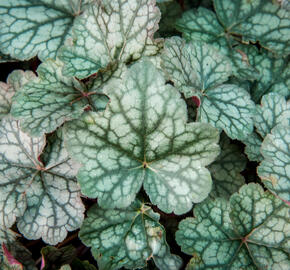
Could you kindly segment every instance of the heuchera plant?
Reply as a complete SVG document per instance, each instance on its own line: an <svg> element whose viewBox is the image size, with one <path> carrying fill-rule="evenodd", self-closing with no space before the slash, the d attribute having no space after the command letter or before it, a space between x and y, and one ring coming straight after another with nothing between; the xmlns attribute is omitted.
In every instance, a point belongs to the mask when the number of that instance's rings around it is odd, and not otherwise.
<svg viewBox="0 0 290 270"><path fill-rule="evenodd" d="M49 270L177 269L252 270L289 270L290 266L290 106L288 100L290 93L290 5L288 0L202 0L198 1L142 0L0 0L0 60L1 64L0 105L0 269Z"/></svg>

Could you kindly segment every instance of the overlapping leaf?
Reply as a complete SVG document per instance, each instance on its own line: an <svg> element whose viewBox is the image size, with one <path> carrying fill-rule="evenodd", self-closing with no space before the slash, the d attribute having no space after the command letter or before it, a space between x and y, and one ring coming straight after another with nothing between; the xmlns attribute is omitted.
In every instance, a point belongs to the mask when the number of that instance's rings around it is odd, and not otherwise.
<svg viewBox="0 0 290 270"><path fill-rule="evenodd" d="M177 242L182 248L183 252L193 256L192 261L188 264L187 269L214 269L218 270L231 269L287 269L289 265L289 253L290 225L289 206L268 192L264 192L262 187L257 184L250 184L242 187L239 192L231 196L230 202L220 199L214 201L208 200L197 206L194 211L195 218L188 218L180 222L178 231L176 235Z"/></svg>
<svg viewBox="0 0 290 270"><path fill-rule="evenodd" d="M136 194L144 182L144 187L153 204L157 204L160 209L166 212L184 213L190 210L193 202L199 202L206 198L211 188L211 177L205 166L212 162L218 154L218 131L207 124L199 123L186 124L186 107L177 90L169 85L165 85L165 79L150 61L141 61L131 67L124 79L117 81L107 93L111 98L110 103L105 111L97 114L91 113L85 116L82 121L69 122L66 126L66 143L70 154L84 165L78 173L78 179L83 193L89 197L93 198L97 197L101 208L127 207L134 199Z"/></svg>
<svg viewBox="0 0 290 270"><path fill-rule="evenodd" d="M251 134L247 137L243 139L243 143L246 145L245 152L250 160L255 161L262 161L263 158L260 150L263 140L267 134L269 134L274 127L279 124L283 125L288 126L290 125L290 111L289 102L286 102L284 97L276 93L269 93L271 94L264 95L261 101L261 105L256 105L256 112L254 118L254 123L256 130Z"/></svg>
<svg viewBox="0 0 290 270"><path fill-rule="evenodd" d="M181 266L181 260L178 256L170 254L170 249L166 242L165 230L159 222L159 215L152 211L152 209L139 201L137 199L132 205L124 209L105 210L94 206L89 210L88 215L83 224L80 231L80 239L88 246L92 247L92 251L95 256L105 268L101 269L119 269L122 267L133 269L145 266L148 260L153 259L157 267L162 270L178 270Z"/></svg>
<svg viewBox="0 0 290 270"><path fill-rule="evenodd" d="M67 45L61 50L60 57L65 63L64 73L67 75L72 75L80 78L84 78L95 73L101 68L105 68L108 64L116 62L126 62L134 58L139 58L145 49L147 43L152 45L153 34L158 28L158 22L160 18L160 14L159 10L155 5L155 0L131 0L127 1L123 0L119 1L103 0L105 1L98 1L87 10L75 21L73 29L75 39L71 45Z"/></svg>
<svg viewBox="0 0 290 270"><path fill-rule="evenodd" d="M244 170L246 165L246 159L237 145L231 144L229 139L225 136L221 136L220 144L221 148L221 152L217 159L212 163L209 167L213 180L213 186L211 191L210 196L214 198L219 197L227 198L239 189L245 182L245 178L239 173Z"/></svg>
<svg viewBox="0 0 290 270"><path fill-rule="evenodd" d="M22 60L29 59L37 55L43 61L48 58L55 58L58 50L64 43L66 39L71 37L71 30L74 20L84 9L90 0L65 0L61 1L51 0L42 1L26 0L17 1L3 0L0 4L0 14L1 18L0 27L0 49L4 54L9 54L14 58Z"/></svg>
<svg viewBox="0 0 290 270"><path fill-rule="evenodd" d="M45 137L31 138L20 130L18 122L10 118L2 119L0 134L0 207L1 211L0 214L1 226L11 227L18 217L18 230L28 239L37 239L41 237L46 243L55 244L63 240L67 236L67 231L71 231L78 228L82 222L84 209L80 197L79 188L74 177L78 168L77 164L73 163L69 158L63 147L63 142L61 138L61 133L57 133L48 142L48 146L41 157L41 154L45 145ZM43 162L40 161L42 157Z"/></svg>
<svg viewBox="0 0 290 270"><path fill-rule="evenodd" d="M266 136L262 144L261 151L264 159L258 168L258 173L266 187L283 199L289 201L290 201L290 126L277 125L272 131L271 133Z"/></svg>
<svg viewBox="0 0 290 270"><path fill-rule="evenodd" d="M280 8L278 4L274 4L269 0L262 0L252 1L240 0L236 1L226 0L214 0L216 15L211 11L200 7L197 11L191 10L184 14L182 18L177 24L177 28L184 33L185 38L193 40L202 40L211 43L222 43L229 42L229 46L236 35L240 35L244 41L259 41L262 46L281 55L286 55L290 53L289 48L290 20L289 11Z"/></svg>
<svg viewBox="0 0 290 270"><path fill-rule="evenodd" d="M80 117L84 110L88 109L96 111L103 109L107 105L108 98L101 93L101 86L96 90L90 91L86 85L72 77L63 76L61 72L63 65L60 61L48 60L45 63L41 64L37 70L38 74L38 78L26 84L14 97L11 112L13 116L20 120L22 130L34 136L39 136L53 131L66 121Z"/></svg>
<svg viewBox="0 0 290 270"><path fill-rule="evenodd" d="M15 70L9 75L7 79L7 83L1 82L0 83L0 120L10 112L10 110L12 99L16 91L17 91L26 83L35 78L34 72L30 71L26 71L26 72L19 70Z"/></svg>
<svg viewBox="0 0 290 270"><path fill-rule="evenodd" d="M251 90L251 95L254 101L257 102L260 100L263 95L273 92L279 94L288 98L290 97L290 63L288 58L284 59L275 57L271 54L266 52L265 50L262 50L258 53L254 53L248 54L249 58L249 62L259 71L260 76L256 82Z"/></svg>
<svg viewBox="0 0 290 270"><path fill-rule="evenodd" d="M231 74L231 65L228 59L221 54L211 46L201 42L191 42L186 44L184 40L174 37L166 41L165 48L162 58L164 68L170 78L178 89L185 94L186 97L197 96L201 102L198 113L198 119L203 122L207 122L225 131L229 137L241 139L251 133L253 128L253 123L252 119L254 106L247 91L235 85L227 84L223 84Z"/></svg>

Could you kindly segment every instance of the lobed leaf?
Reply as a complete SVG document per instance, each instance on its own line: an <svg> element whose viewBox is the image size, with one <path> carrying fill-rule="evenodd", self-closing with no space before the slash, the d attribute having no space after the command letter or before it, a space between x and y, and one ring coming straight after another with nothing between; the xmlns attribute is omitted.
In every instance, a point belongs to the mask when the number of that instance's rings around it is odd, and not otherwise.
<svg viewBox="0 0 290 270"><path fill-rule="evenodd" d="M67 231L77 230L82 222L84 209L80 197L79 189L74 177L78 168L77 164L71 161L63 147L61 133L59 133L53 138L53 142L47 141L51 146L45 150L44 160L48 163L46 164L41 162L41 157L45 144L45 137L31 138L20 130L18 122L10 118L2 119L0 134L0 205L1 210L0 215L1 225L7 228L11 227L17 218L19 231L28 239L37 239L41 237L44 241L50 244L55 244L63 240L67 236Z"/></svg>
<svg viewBox="0 0 290 270"><path fill-rule="evenodd" d="M169 85L165 85L165 79L150 61L142 61L132 66L123 80L116 81L106 93L112 98L105 112L87 114L81 121L74 121L66 124L66 145L70 154L84 165L78 173L78 178L83 194L91 198L98 198L99 205L104 208L127 207L132 202L143 183L145 189L153 204L157 204L160 209L168 213L173 211L178 214L184 213L190 210L193 202L199 202L206 198L211 188L211 177L205 166L212 162L218 154L218 131L207 124L197 123L186 124L186 107L177 90Z"/></svg>
<svg viewBox="0 0 290 270"><path fill-rule="evenodd" d="M165 238L165 230L159 222L159 215L153 212L151 208L137 200L128 207L124 209L105 210L94 206L89 210L87 219L86 217L80 231L80 239L88 246L92 247L93 254L101 265L106 265L106 269L119 269L122 267L133 269L145 266L148 260L152 258L159 269L164 269L175 270L180 269L182 261L178 256L171 254Z"/></svg>
<svg viewBox="0 0 290 270"><path fill-rule="evenodd" d="M249 184L243 186L238 193L232 195L229 202L223 199L211 200L206 200L195 208L194 212L195 218L188 218L180 222L179 229L176 234L176 240L181 247L183 252L193 256L192 261L188 264L187 269L253 269L287 269L289 262L289 223L290 215L289 206L268 192L264 192L262 187L257 184Z"/></svg>
<svg viewBox="0 0 290 270"><path fill-rule="evenodd" d="M67 45L62 48L59 57L65 62L64 75L75 76L82 79L91 75L113 63L118 62L127 62L133 58L139 58L145 49L146 45L152 43L153 35L158 28L158 22L160 18L160 14L159 10L155 5L155 0L145 0L113 1L106 0L102 1L96 1L96 5L91 5L75 22L73 27L74 37L73 44Z"/></svg>
<svg viewBox="0 0 290 270"><path fill-rule="evenodd" d="M175 37L166 41L163 56L162 54L163 66L169 77L173 81L175 85L186 97L197 96L202 103L198 109L198 120L211 124L216 127L225 131L229 137L241 139L251 133L253 129L253 123L252 119L253 115L254 103L251 101L250 96L245 90L235 85L223 84L229 77L232 74L231 65L228 59L212 47L204 43L198 42L191 42L186 44L182 39Z"/></svg>
<svg viewBox="0 0 290 270"><path fill-rule="evenodd" d="M24 0L15 1L3 0L0 4L0 14L1 18L0 27L0 49L4 54L8 54L12 57L21 60L27 60L37 55L42 62L48 58L55 58L58 50L64 43L66 39L71 38L71 29L75 18L79 15L90 0L65 0L61 1L49 0L44 1Z"/></svg>
<svg viewBox="0 0 290 270"><path fill-rule="evenodd" d="M12 106L11 113L16 119L20 119L21 127L23 131L28 133L32 136L40 136L46 133L52 132L66 121L79 118L86 109L98 111L104 109L107 103L108 98L102 94L100 89L93 91L87 88L85 84L72 77L63 76L61 71L64 65L59 61L49 60L40 65L37 70L38 74L38 78L28 83L21 88L14 97Z"/></svg>

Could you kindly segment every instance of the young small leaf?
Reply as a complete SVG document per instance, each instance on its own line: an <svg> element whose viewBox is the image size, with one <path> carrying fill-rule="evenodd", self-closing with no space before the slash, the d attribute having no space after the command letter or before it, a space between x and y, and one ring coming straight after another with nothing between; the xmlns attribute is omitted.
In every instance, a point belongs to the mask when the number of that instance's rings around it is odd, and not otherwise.
<svg viewBox="0 0 290 270"><path fill-rule="evenodd" d="M289 207L285 203L268 192L264 192L262 187L257 184L249 184L242 187L238 193L233 194L229 202L223 199L211 200L207 200L197 206L194 210L195 218L188 218L180 222L179 229L176 234L176 240L181 247L183 252L193 256L192 261L188 264L187 269L214 269L218 270L231 269L287 269L289 265L289 240L290 224Z"/></svg>
<svg viewBox="0 0 290 270"><path fill-rule="evenodd" d="M165 230L159 222L159 215L153 212L151 208L137 200L132 205L124 209L105 210L94 206L88 211L88 216L84 221L79 234L81 240L88 246L92 247L92 251L96 258L102 265L106 265L106 269L119 269L123 267L131 269L141 268L145 266L148 260L152 258L157 266L160 270L176 270L180 269L182 261L178 256L171 254L165 238Z"/></svg>
<svg viewBox="0 0 290 270"><path fill-rule="evenodd" d="M11 227L18 217L18 229L27 239L37 239L41 237L46 242L50 244L55 244L63 240L67 236L67 231L77 230L82 222L84 209L80 197L79 189L74 177L79 166L70 160L66 152L63 148L61 133L56 134L52 142L48 141L48 144L52 144L46 151L44 155L45 164L41 162L41 154L45 145L45 137L31 138L20 130L18 122L10 118L2 120L0 132L0 207L1 211L0 214L1 226Z"/></svg>
<svg viewBox="0 0 290 270"><path fill-rule="evenodd" d="M83 194L91 198L98 198L98 202L102 208L126 207L130 205L143 183L145 189L153 204L157 204L160 209L168 213L173 211L179 215L190 210L193 202L200 202L206 198L211 188L211 176L205 166L211 163L219 153L217 130L207 124L199 123L192 123L186 124L186 107L177 90L170 85L166 85L163 77L150 61L141 61L130 68L125 78L119 80L105 93L112 98L105 112L87 114L82 121L73 121L65 124L67 148L72 156L84 165L78 173L78 178Z"/></svg>

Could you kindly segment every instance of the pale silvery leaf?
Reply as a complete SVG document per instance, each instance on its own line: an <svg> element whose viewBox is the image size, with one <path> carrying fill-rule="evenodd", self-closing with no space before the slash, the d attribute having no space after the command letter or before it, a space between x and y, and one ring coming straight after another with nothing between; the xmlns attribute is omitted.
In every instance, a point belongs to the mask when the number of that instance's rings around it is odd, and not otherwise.
<svg viewBox="0 0 290 270"><path fill-rule="evenodd" d="M206 198L211 188L211 181L210 172L204 167L215 159L219 152L217 143L218 139L218 131L207 124L199 123L186 124L186 105L175 88L165 84L165 79L150 61L141 61L131 67L124 79L117 81L106 93L112 98L105 112L87 114L82 121L75 121L67 123L65 127L67 148L72 156L84 165L78 173L78 178L83 194L92 198L98 198L98 202L102 208L127 207L132 202L143 183L145 189L153 204L157 204L160 209L168 213L173 211L178 214L184 213L190 210L193 202L199 202Z"/></svg>
<svg viewBox="0 0 290 270"><path fill-rule="evenodd" d="M143 268L148 260L153 259L157 267L162 270L179 270L182 262L180 257L171 254L169 247L166 242L165 230L159 222L159 215L151 210L151 208L137 200L128 207L124 209L105 210L94 206L88 211L88 216L84 221L79 234L81 240L88 246L92 247L93 254L100 263L107 266L106 269L119 269L123 267L131 269L135 269L139 267Z"/></svg>
<svg viewBox="0 0 290 270"><path fill-rule="evenodd" d="M74 20L83 10L88 1L78 0L64 0L60 1L52 0L43 0L39 1L29 0L20 0L14 1L6 0L2 0L0 4L0 49L5 54L9 54L14 58L22 60L27 60L37 55L39 59L43 61L48 58L55 58L58 50L64 43L67 38L71 37L71 30Z"/></svg>
<svg viewBox="0 0 290 270"><path fill-rule="evenodd" d="M193 256L192 261L188 264L187 269L199 269L232 270L245 269L249 270L266 269L288 269L289 263L289 236L290 238L289 207L285 203L268 192L264 192L262 187L257 184L249 184L242 187L239 192L232 195L229 202L223 199L211 200L207 200L196 206L194 210L194 214L195 218L188 218L180 222L179 229L176 234L177 243L181 246L183 252Z"/></svg>
<svg viewBox="0 0 290 270"><path fill-rule="evenodd" d="M174 84L186 97L197 96L200 100L201 104L198 110L198 120L209 123L216 127L225 131L229 137L241 139L251 133L253 129L253 121L252 121L254 106L247 91L235 85L223 84L229 77L232 74L231 65L227 57L223 56L214 48L202 42L192 42L186 43L181 39L177 37L173 37L165 42L165 48L162 56L163 66L169 78Z"/></svg>
<svg viewBox="0 0 290 270"><path fill-rule="evenodd" d="M267 94L269 95L264 95L261 101L261 105L257 105L256 113L254 119L254 123L258 133L264 138L268 133L270 133L272 128L279 124L286 125L284 126L290 125L290 103L286 101L284 97L278 94L274 93Z"/></svg>
<svg viewBox="0 0 290 270"><path fill-rule="evenodd" d="M272 129L271 133L266 136L262 144L261 151L264 159L258 168L258 174L267 188L280 197L286 201L290 201L290 153L289 149L290 141L290 129L289 125L285 126L281 125L278 125Z"/></svg>
<svg viewBox="0 0 290 270"><path fill-rule="evenodd" d="M28 239L37 239L41 237L44 241L50 244L55 244L63 240L67 236L67 231L77 230L82 222L84 209L80 197L79 188L75 180L74 176L78 166L70 160L62 145L61 133L56 134L53 143L48 140L48 144L54 144L45 150L44 158L44 162L41 162L41 154L45 145L45 137L31 138L20 130L18 121L7 118L2 120L0 132L0 203L1 209L0 216L1 226L11 227L17 218L19 231ZM51 159L47 157L51 155Z"/></svg>
<svg viewBox="0 0 290 270"><path fill-rule="evenodd" d="M8 76L7 81L7 83L1 82L0 83L0 120L10 112L12 98L17 90L18 91L24 84L35 78L34 72L30 71L15 70Z"/></svg>
<svg viewBox="0 0 290 270"><path fill-rule="evenodd" d="M65 63L64 74L84 78L95 73L101 68L105 68L108 64L116 62L128 62L136 54L140 55L145 49L147 43L152 43L153 35L158 28L158 22L160 18L160 14L159 10L155 5L155 0L128 0L114 1L108 0L100 1L98 0L79 17L75 21L73 29L74 35L74 39L72 43L65 46L61 51L59 56Z"/></svg>
<svg viewBox="0 0 290 270"><path fill-rule="evenodd" d="M15 118L20 119L21 127L23 131L28 133L32 136L39 136L45 133L50 133L65 122L80 117L87 108L96 111L103 109L107 105L108 98L99 91L91 91L83 83L72 77L63 76L61 72L63 65L59 60L48 60L41 64L37 70L38 74L37 78L23 86L16 94L13 99L11 113Z"/></svg>
<svg viewBox="0 0 290 270"><path fill-rule="evenodd" d="M220 141L221 151L220 155L217 158L209 167L212 176L213 182L213 187L210 196L213 198L219 197L228 198L241 187L245 182L245 178L239 173L245 169L247 160L237 145L231 144L229 138L223 134Z"/></svg>

